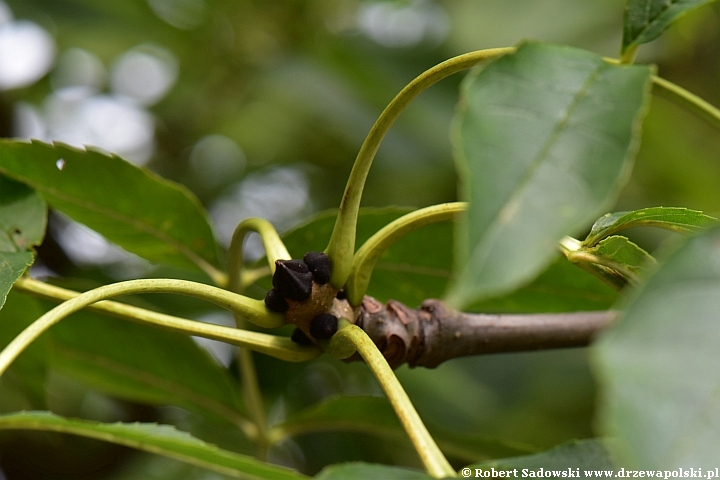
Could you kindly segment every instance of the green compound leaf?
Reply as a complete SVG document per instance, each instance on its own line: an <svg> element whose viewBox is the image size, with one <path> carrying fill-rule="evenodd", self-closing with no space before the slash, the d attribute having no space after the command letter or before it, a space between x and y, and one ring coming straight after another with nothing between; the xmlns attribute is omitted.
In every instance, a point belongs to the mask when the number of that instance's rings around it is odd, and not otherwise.
<svg viewBox="0 0 720 480"><path fill-rule="evenodd" d="M334 396L293 415L272 429L270 435L274 439L321 431L349 431L365 433L407 443L407 435L391 405L385 398L366 396ZM525 454L532 450L523 445L518 445L482 436L459 433L443 429L434 428L430 424L429 429L431 434L445 454L466 461L475 461L488 458Z"/></svg>
<svg viewBox="0 0 720 480"><path fill-rule="evenodd" d="M47 219L47 206L41 197L30 188L0 175L0 309L4 304L8 293L14 283L33 262L35 257L31 247L39 245L44 237Z"/></svg>
<svg viewBox="0 0 720 480"><path fill-rule="evenodd" d="M621 287L627 282L638 283L646 274L648 269L655 265L655 260L651 255L624 236L611 236L604 239L594 246L589 248L582 248L577 251L567 253L567 259L613 285Z"/></svg>
<svg viewBox="0 0 720 480"><path fill-rule="evenodd" d="M659 37L664 30L690 11L712 2L714 0L628 0L625 11L622 47L622 54L629 49L651 41Z"/></svg>
<svg viewBox="0 0 720 480"><path fill-rule="evenodd" d="M241 398L233 378L188 336L122 320L86 312L77 313L50 329L50 359L55 369L100 391L118 397L134 401L159 405L175 405L218 418L242 427L246 422Z"/></svg>
<svg viewBox="0 0 720 480"><path fill-rule="evenodd" d="M569 474L568 468L576 476L583 478L585 477L583 470L600 470L609 471L615 468L602 441L593 439L571 442L541 453L526 456L495 460L469 466L474 477L477 468L485 471L493 469L534 469L537 476L542 477L547 475L537 475L537 469L550 470L564 470ZM607 475L603 472L600 476L615 477L614 471ZM522 475L523 471L519 470L517 477L530 476ZM563 477L562 473L558 475L550 475L555 478Z"/></svg>
<svg viewBox="0 0 720 480"><path fill-rule="evenodd" d="M527 43L520 46L515 54L507 55L493 61L465 82L455 128L456 157L463 185L463 199L470 202L466 223L461 223L457 240L459 275L449 295L450 301L460 308L479 300L502 294L530 281L553 260L558 240L580 230L607 209L628 176L637 146L640 125L648 99L651 69L647 67L610 65L594 54L573 48Z"/></svg>
<svg viewBox="0 0 720 480"><path fill-rule="evenodd" d="M596 369L604 390L600 419L603 432L618 437L621 457L629 467L670 470L680 467L714 469L720 456L720 411L718 407L718 389L720 385L720 360L717 340L720 335L720 228L715 227L690 239L670 256L629 304L621 318L599 340L593 348Z"/></svg>
<svg viewBox="0 0 720 480"><path fill-rule="evenodd" d="M219 473L237 478L249 479L297 480L307 477L285 468L264 463L250 457L223 450L167 425L149 424L125 424L121 423L107 424L84 420L63 418L48 412L24 412L0 416L0 430L39 430L73 434L118 444L183 461Z"/></svg>
<svg viewBox="0 0 720 480"><path fill-rule="evenodd" d="M0 139L0 172L30 186L40 193L51 206L91 228L126 250L153 262L188 268L199 267L213 277L217 277L217 247L206 215L196 197L183 187L165 180L118 157L93 150L81 150L57 143L52 145L36 141L29 142Z"/></svg>
<svg viewBox="0 0 720 480"><path fill-rule="evenodd" d="M662 228L683 233L696 231L710 226L718 222L715 218L704 214L699 211L676 207L652 207L633 211L609 213L599 218L592 227L586 239L582 242L584 246L592 246L604 238L617 232L629 228L645 226Z"/></svg>

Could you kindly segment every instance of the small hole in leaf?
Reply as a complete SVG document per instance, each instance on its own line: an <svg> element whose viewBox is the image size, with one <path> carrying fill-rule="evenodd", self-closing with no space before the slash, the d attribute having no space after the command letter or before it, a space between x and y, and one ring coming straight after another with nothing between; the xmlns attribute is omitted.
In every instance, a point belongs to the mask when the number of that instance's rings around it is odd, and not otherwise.
<svg viewBox="0 0 720 480"><path fill-rule="evenodd" d="M55 164L58 170L62 171L64 169L66 162L65 160L61 158L56 161Z"/></svg>

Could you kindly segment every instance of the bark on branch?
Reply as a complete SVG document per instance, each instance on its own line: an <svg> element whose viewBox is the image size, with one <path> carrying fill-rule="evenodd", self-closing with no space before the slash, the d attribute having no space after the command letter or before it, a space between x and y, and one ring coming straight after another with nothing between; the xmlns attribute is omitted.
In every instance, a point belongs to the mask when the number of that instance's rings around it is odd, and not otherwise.
<svg viewBox="0 0 720 480"><path fill-rule="evenodd" d="M355 323L366 332L378 347L393 369L407 362L410 367L420 366L432 368L449 359L465 356L481 354L583 346L588 344L596 333L606 327L616 316L616 311L602 311L546 314L468 314L455 311L440 300L428 299L417 309L411 309L396 301L390 300L384 305L371 297L365 296ZM353 356L350 360L359 360Z"/></svg>

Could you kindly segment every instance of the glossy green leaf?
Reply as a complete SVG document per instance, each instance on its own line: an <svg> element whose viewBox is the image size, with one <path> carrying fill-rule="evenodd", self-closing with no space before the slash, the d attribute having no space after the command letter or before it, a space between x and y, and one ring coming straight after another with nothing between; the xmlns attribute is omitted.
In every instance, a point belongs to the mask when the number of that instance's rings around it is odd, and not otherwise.
<svg viewBox="0 0 720 480"><path fill-rule="evenodd" d="M720 335L720 229L716 227L690 239L670 256L629 304L621 318L599 340L593 349L596 369L605 388L600 418L603 432L619 437L622 456L632 466L643 468L673 469L678 467L715 468L720 457L720 411L717 407L718 391L720 384L720 360L717 340Z"/></svg>
<svg viewBox="0 0 720 480"><path fill-rule="evenodd" d="M326 467L317 475L313 478L316 480L357 480L380 479L405 480L431 480L434 478L425 473L417 470L405 468L380 465L363 463L355 463L351 462L338 465L334 465Z"/></svg>
<svg viewBox="0 0 720 480"><path fill-rule="evenodd" d="M510 291L530 281L553 261L558 240L580 230L605 211L627 178L638 143L639 127L646 109L651 68L643 66L620 66L607 64L599 56L577 49L525 42L516 52L493 61L465 82L455 129L456 157L463 185L462 197L470 203L465 222L461 222L457 242L459 275L450 293L449 300L459 307Z"/></svg>
<svg viewBox="0 0 720 480"><path fill-rule="evenodd" d="M423 227L405 236L386 251L377 264L374 270L367 294L383 301L391 298L413 306L419 305L424 299L440 297L444 292L450 277L452 262L453 229L450 221ZM301 258L308 251L322 251L329 240L334 224L336 211L328 211L317 215L301 225L283 235L283 239L293 258ZM401 207L389 207L376 209L369 208L361 210L358 222L356 245L361 245L371 236L390 222L414 209Z"/></svg>
<svg viewBox="0 0 720 480"><path fill-rule="evenodd" d="M167 425L133 423L129 424L117 423L109 424L77 419L67 419L48 412L25 412L0 416L0 430L39 430L73 434L114 443L180 460L209 470L238 478L249 479L295 480L307 477L285 468L261 462L251 457L223 450Z"/></svg>
<svg viewBox="0 0 720 480"><path fill-rule="evenodd" d="M196 197L183 187L160 178L117 157L94 150L80 150L60 144L51 145L36 141L31 143L3 138L0 142L0 172L30 186L39 192L52 207L96 231L126 250L154 262L183 267L199 267L212 275L218 262L216 244L206 215Z"/></svg>
<svg viewBox="0 0 720 480"><path fill-rule="evenodd" d="M335 396L291 416L280 424L274 427L271 435L281 436L292 436L321 431L347 431L360 432L396 440L407 441L407 435L389 402L383 397L359 396ZM460 433L438 428L428 425L431 434L445 454L466 461L475 461L487 458L526 454L529 450L524 446L516 445L478 435Z"/></svg>
<svg viewBox="0 0 720 480"><path fill-rule="evenodd" d="M585 478L584 471L594 470L613 471L606 475L604 471L600 476L614 477L614 467L604 443L598 440L581 440L562 445L553 449L537 454L507 459L494 460L470 466L474 475L476 468L483 470L500 469L532 469L536 471L540 468L547 470L555 469L568 471L569 468L576 477ZM518 477L522 476L522 470L518 472ZM562 473L553 477L562 477ZM545 475L535 475L541 477Z"/></svg>
<svg viewBox="0 0 720 480"><path fill-rule="evenodd" d="M692 10L712 2L714 0L628 0L625 11L622 47L623 54L629 48L649 42L660 36L662 32L680 18Z"/></svg>
<svg viewBox="0 0 720 480"><path fill-rule="evenodd" d="M662 228L683 233L692 232L708 227L717 222L715 218L706 215L699 211L675 207L653 207L633 211L609 213L599 218L592 227L586 239L582 242L584 246L592 246L601 240L621 230L636 227L646 226Z"/></svg>
<svg viewBox="0 0 720 480"><path fill-rule="evenodd" d="M108 394L135 401L163 405L176 405L195 410L240 425L245 423L242 401L235 382L226 370L220 366L202 349L188 337L180 334L126 321L85 312L79 312L50 329L50 351L53 368Z"/></svg>

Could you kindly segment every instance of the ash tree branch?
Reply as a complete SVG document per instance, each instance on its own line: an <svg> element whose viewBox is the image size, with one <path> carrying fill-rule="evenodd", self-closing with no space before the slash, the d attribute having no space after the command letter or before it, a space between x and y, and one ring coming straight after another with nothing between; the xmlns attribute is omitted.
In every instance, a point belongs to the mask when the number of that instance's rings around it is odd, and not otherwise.
<svg viewBox="0 0 720 480"><path fill-rule="evenodd" d="M399 302L391 300L384 305L370 296L365 296L355 323L366 332L383 354L392 368L396 368L405 363L412 367L418 366L433 368L450 359L473 355L503 352L512 352L584 346L588 344L597 333L609 325L617 315L616 310L543 314L470 314L455 311L440 300L428 299L418 309L411 309ZM356 356L349 360L360 360Z"/></svg>

